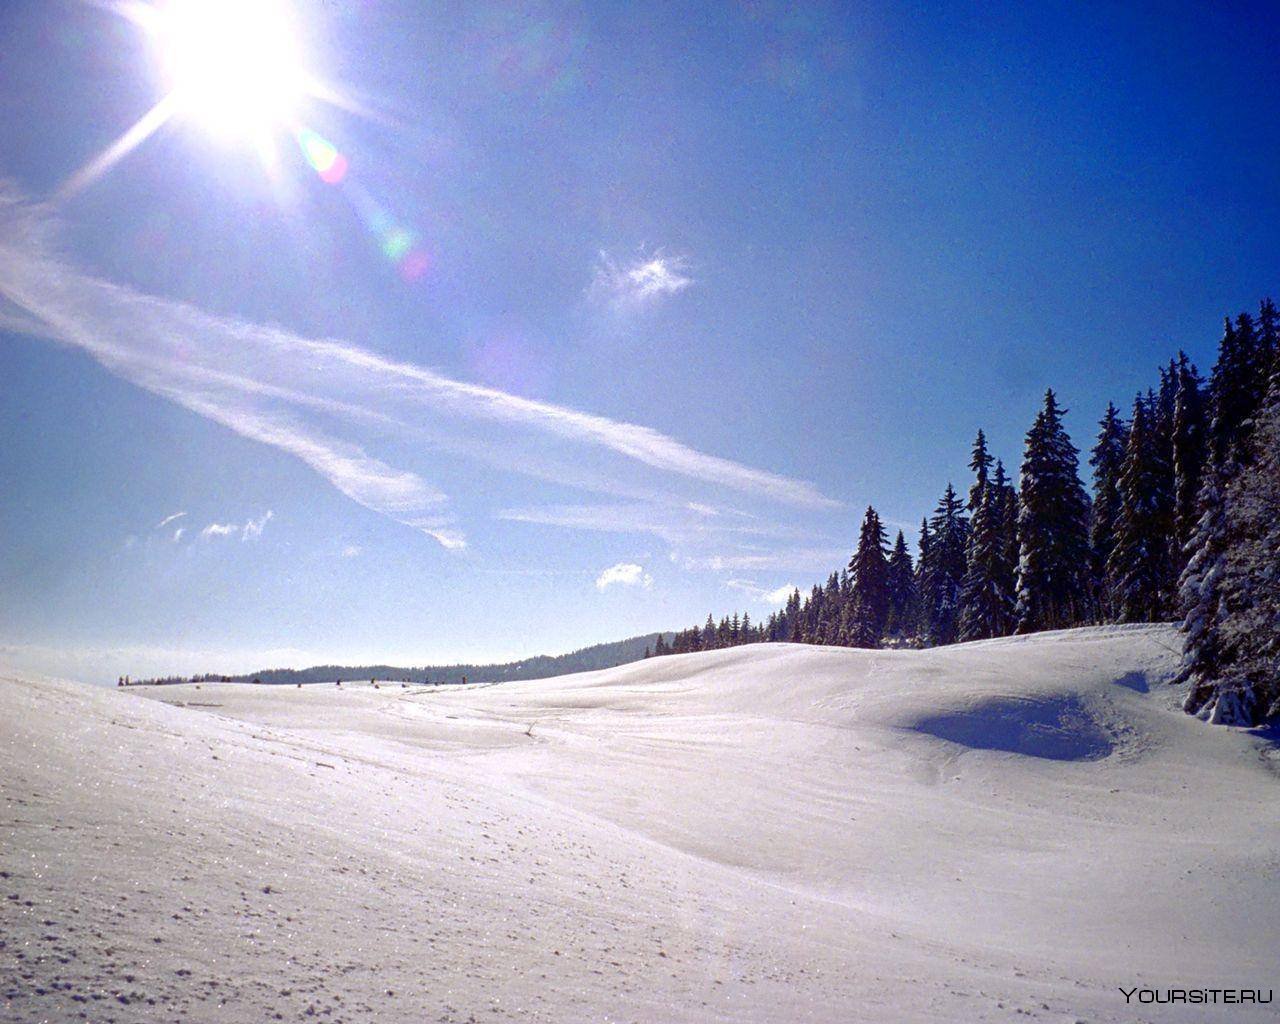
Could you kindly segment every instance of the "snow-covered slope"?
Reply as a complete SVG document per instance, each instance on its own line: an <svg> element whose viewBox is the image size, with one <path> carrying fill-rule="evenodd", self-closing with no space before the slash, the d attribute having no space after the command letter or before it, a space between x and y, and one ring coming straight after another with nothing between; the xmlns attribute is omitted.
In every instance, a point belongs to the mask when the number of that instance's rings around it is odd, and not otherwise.
<svg viewBox="0 0 1280 1024"><path fill-rule="evenodd" d="M1164 627L1079 630L923 652L871 652L775 645L668 658L562 679L469 688L184 686L117 692L59 683L0 682L0 1017L6 1020L363 1021L1000 1021L1271 1020L1276 1007L1138 1007L1119 988L1271 988L1280 931L1280 781L1260 740L1183 716L1167 686L1176 637Z"/></svg>

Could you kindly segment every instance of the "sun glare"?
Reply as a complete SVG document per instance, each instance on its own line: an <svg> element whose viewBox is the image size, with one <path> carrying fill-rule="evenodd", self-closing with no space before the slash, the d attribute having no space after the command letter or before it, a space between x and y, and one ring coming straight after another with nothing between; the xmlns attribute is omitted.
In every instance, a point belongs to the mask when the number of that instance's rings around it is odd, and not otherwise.
<svg viewBox="0 0 1280 1024"><path fill-rule="evenodd" d="M302 62L297 31L284 4L270 0L173 0L157 9L150 26L166 80L180 114L197 120L221 137L260 139L263 134L292 126L310 86Z"/></svg>

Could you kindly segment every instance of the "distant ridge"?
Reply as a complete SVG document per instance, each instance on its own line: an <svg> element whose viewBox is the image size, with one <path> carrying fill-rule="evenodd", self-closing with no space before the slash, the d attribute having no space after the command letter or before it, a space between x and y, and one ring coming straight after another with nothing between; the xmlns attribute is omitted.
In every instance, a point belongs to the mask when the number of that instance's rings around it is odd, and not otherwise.
<svg viewBox="0 0 1280 1024"><path fill-rule="evenodd" d="M441 666L399 667L384 664L356 666L323 665L300 669L270 669L238 675L228 675L212 673L190 677L169 677L137 681L144 685L196 682L250 682L256 680L264 684L290 684L372 679L426 683L491 682L538 679L615 667L643 659L646 649L652 650L660 635L670 644L674 632L648 634L591 646L556 656L542 655L502 664L460 664Z"/></svg>

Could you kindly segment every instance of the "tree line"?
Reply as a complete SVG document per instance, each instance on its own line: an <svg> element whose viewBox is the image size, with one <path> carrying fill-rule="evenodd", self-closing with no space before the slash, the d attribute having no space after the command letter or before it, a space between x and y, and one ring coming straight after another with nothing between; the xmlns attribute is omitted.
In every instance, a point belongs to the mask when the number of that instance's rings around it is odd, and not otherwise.
<svg viewBox="0 0 1280 1024"><path fill-rule="evenodd" d="M964 497L949 482L932 514L923 518L914 557L901 530L891 546L877 510L867 507L851 561L804 596L795 590L783 608L757 624L738 613L658 639L653 655L708 650L759 642L789 642L857 647L932 646L1092 624L1181 621L1184 647L1178 681L1190 683L1185 709L1216 723L1254 725L1280 715L1280 338L1276 305L1267 298L1255 316L1245 312L1226 320L1215 364L1207 381L1182 351L1160 370L1153 387L1135 396L1127 416L1109 403L1089 453L1091 490L1081 480L1080 453L1062 424L1065 412L1050 389L1027 435L1016 484L978 430L968 465L973 477Z"/></svg>

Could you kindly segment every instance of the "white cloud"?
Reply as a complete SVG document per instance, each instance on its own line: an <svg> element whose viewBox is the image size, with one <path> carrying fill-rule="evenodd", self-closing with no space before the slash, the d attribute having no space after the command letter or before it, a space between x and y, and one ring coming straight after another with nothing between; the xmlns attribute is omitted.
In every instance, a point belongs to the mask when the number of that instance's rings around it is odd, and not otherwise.
<svg viewBox="0 0 1280 1024"><path fill-rule="evenodd" d="M341 551L340 554L342 558L349 559L358 557L362 554L363 550L359 545L346 545Z"/></svg>
<svg viewBox="0 0 1280 1024"><path fill-rule="evenodd" d="M847 551L838 547L822 548L803 547L797 548L779 547L768 550L719 553L707 556L695 556L684 559L684 568L707 570L715 572L754 571L775 571L779 572L800 571L820 572L825 576L831 569L847 560Z"/></svg>
<svg viewBox="0 0 1280 1024"><path fill-rule="evenodd" d="M242 529L241 538L245 541L259 538L261 536L266 523L274 517L274 513L269 509L259 519L247 521Z"/></svg>
<svg viewBox="0 0 1280 1024"><path fill-rule="evenodd" d="M161 529L178 519L187 516L187 511L181 511L170 515L165 518L156 525L155 529Z"/></svg>
<svg viewBox="0 0 1280 1024"><path fill-rule="evenodd" d="M786 604L792 593L798 588L793 584L787 584L775 589L768 589L759 585L752 581L739 579L732 579L725 581L725 586L744 592L760 603L772 607L780 607Z"/></svg>
<svg viewBox="0 0 1280 1024"><path fill-rule="evenodd" d="M688 259L682 256L666 256L661 251L648 255L641 255L625 264L619 264L607 252L601 251L588 294L619 308L634 307L646 305L661 297L678 293L693 283L693 279L687 275Z"/></svg>
<svg viewBox="0 0 1280 1024"><path fill-rule="evenodd" d="M598 590L602 591L612 585L651 587L653 582L652 576L646 572L642 566L634 563L619 563L602 571L596 580L595 585Z"/></svg>
<svg viewBox="0 0 1280 1024"><path fill-rule="evenodd" d="M174 531L173 538L173 542L176 543L180 541L185 532L185 527L179 527Z"/></svg>
<svg viewBox="0 0 1280 1024"><path fill-rule="evenodd" d="M274 518L274 513L268 509L264 514L257 519L249 519L242 525L213 522L201 530L200 537L206 539L228 537L239 534L243 541L254 540L260 538L267 522Z"/></svg>

